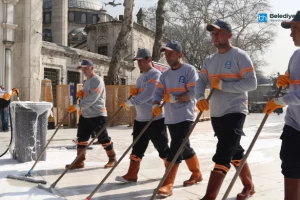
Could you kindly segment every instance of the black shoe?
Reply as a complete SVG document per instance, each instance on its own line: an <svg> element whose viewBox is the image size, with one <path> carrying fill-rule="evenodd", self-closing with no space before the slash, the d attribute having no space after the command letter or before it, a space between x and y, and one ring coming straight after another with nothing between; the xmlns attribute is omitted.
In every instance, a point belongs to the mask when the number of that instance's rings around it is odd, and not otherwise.
<svg viewBox="0 0 300 200"><path fill-rule="evenodd" d="M9 129L5 129L5 130L2 131L4 132L9 132Z"/></svg>

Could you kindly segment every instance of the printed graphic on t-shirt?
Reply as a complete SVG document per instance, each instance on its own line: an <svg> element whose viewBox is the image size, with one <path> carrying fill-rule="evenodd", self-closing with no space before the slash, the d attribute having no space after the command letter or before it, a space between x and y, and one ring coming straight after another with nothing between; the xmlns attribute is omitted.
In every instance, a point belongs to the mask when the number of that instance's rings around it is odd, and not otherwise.
<svg viewBox="0 0 300 200"><path fill-rule="evenodd" d="M146 76L145 76L143 81L146 82L148 81L148 77Z"/></svg>
<svg viewBox="0 0 300 200"><path fill-rule="evenodd" d="M180 76L179 79L179 83L185 83L185 77L184 76Z"/></svg>
<svg viewBox="0 0 300 200"><path fill-rule="evenodd" d="M226 61L225 64L225 68L227 69L231 69L231 61Z"/></svg>

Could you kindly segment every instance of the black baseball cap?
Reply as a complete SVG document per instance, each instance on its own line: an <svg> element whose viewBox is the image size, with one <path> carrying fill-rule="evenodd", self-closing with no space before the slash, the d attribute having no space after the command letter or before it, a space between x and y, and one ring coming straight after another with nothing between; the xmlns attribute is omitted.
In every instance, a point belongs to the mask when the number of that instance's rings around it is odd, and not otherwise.
<svg viewBox="0 0 300 200"><path fill-rule="evenodd" d="M209 24L206 26L206 30L210 32L214 29L212 28L220 29L224 29L230 32L232 32L232 30L231 25L227 22L223 20L219 19L216 20L216 21L211 24Z"/></svg>
<svg viewBox="0 0 300 200"><path fill-rule="evenodd" d="M290 29L291 28L291 24L298 23L300 23L300 11L297 11L297 12L294 18L292 19L294 20L282 22L281 25L282 27L286 29Z"/></svg>
<svg viewBox="0 0 300 200"><path fill-rule="evenodd" d="M144 48L139 48L137 52L137 54L135 58L133 58L133 61L138 60L140 60L146 57L152 57L151 53L148 49Z"/></svg>
<svg viewBox="0 0 300 200"><path fill-rule="evenodd" d="M82 59L81 65L76 68L79 69L86 67L94 67L94 64L91 60L85 59L83 61Z"/></svg>
<svg viewBox="0 0 300 200"><path fill-rule="evenodd" d="M182 45L177 41L172 40L168 42L165 47L161 48L160 51L163 52L166 50L174 51L175 50L179 52L182 52Z"/></svg>

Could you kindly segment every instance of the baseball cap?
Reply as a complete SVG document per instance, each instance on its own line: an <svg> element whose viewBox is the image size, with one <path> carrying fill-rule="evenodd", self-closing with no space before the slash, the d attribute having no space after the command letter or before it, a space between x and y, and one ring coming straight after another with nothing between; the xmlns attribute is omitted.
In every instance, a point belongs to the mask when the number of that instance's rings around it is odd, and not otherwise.
<svg viewBox="0 0 300 200"><path fill-rule="evenodd" d="M151 53L148 49L144 48L139 48L137 52L137 54L135 58L133 58L133 61L142 59L146 57L152 57Z"/></svg>
<svg viewBox="0 0 300 200"><path fill-rule="evenodd" d="M209 24L206 26L206 30L210 32L214 29L212 28L220 29L224 29L230 31L228 32L232 32L232 30L231 25L227 22L223 20L219 19L216 20L216 21L211 24Z"/></svg>
<svg viewBox="0 0 300 200"><path fill-rule="evenodd" d="M296 23L300 23L300 11L297 11L297 12L294 18L292 19L294 20L282 22L281 25L282 27L286 29L290 29L291 28L291 24Z"/></svg>
<svg viewBox="0 0 300 200"><path fill-rule="evenodd" d="M165 47L161 48L160 51L162 52L166 50L174 51L175 50L181 52L182 52L182 45L177 41L172 40L168 42Z"/></svg>
<svg viewBox="0 0 300 200"><path fill-rule="evenodd" d="M76 68L79 69L86 67L90 67L88 66L94 67L94 63L91 61L87 59L83 59L85 60L82 60L81 65Z"/></svg>

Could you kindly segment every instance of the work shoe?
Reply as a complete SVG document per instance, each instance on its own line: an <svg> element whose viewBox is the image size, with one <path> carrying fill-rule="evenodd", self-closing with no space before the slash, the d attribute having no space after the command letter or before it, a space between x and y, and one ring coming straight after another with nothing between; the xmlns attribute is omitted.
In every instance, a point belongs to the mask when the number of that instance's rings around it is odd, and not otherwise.
<svg viewBox="0 0 300 200"><path fill-rule="evenodd" d="M109 168L113 167L116 162L116 155L114 149L110 150L106 150L106 153L109 159L108 163L103 167L105 168Z"/></svg>
<svg viewBox="0 0 300 200"><path fill-rule="evenodd" d="M191 174L190 179L183 182L183 186L191 186L197 183L202 181L203 180L202 175L200 171L200 167L198 159L196 155L196 153L192 158L185 160L186 163L189 169L192 172L192 176Z"/></svg>
<svg viewBox="0 0 300 200"><path fill-rule="evenodd" d="M285 195L284 200L299 200L300 198L300 179L296 179L286 178L284 180L285 191Z"/></svg>
<svg viewBox="0 0 300 200"><path fill-rule="evenodd" d="M118 176L114 179L117 181L119 181L125 183L133 182L137 182L138 176L137 176L139 171L140 165L140 161L135 161L131 160L130 163L130 164L127 174L126 174L123 176Z"/></svg>
<svg viewBox="0 0 300 200"><path fill-rule="evenodd" d="M84 168L84 161L86 158L86 149L85 151L84 148L78 148L77 146L77 156L84 150L84 153L83 153L80 157L69 170L78 169L80 168ZM65 166L65 168L69 168L70 164L69 164Z"/></svg>
<svg viewBox="0 0 300 200"><path fill-rule="evenodd" d="M248 163L246 162L243 167L239 175L240 178L244 187L242 191L242 192L237 195L237 200L245 200L247 199L255 193L254 185L253 183L251 174ZM237 169L236 165L235 168Z"/></svg>
<svg viewBox="0 0 300 200"><path fill-rule="evenodd" d="M178 170L179 164L175 163L172 168L166 179L163 184L159 189L157 193L159 195L165 197L171 196L173 193L173 186L176 176ZM171 162L167 162L166 166L166 170L169 167L170 163Z"/></svg>
<svg viewBox="0 0 300 200"><path fill-rule="evenodd" d="M224 174L220 172L212 171L210 177L207 188L205 196L200 200L215 200L217 197L222 184L225 177L225 175Z"/></svg>

